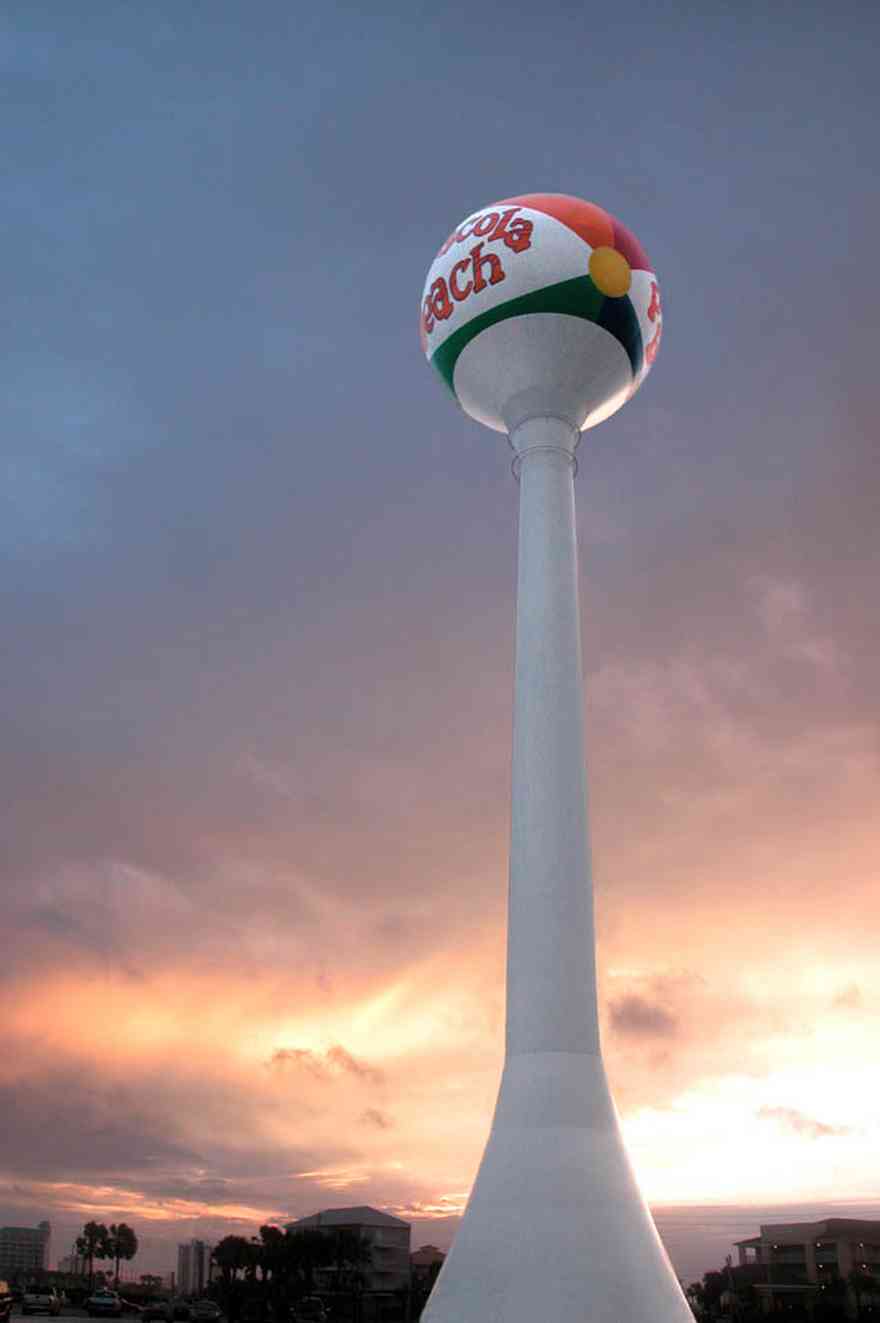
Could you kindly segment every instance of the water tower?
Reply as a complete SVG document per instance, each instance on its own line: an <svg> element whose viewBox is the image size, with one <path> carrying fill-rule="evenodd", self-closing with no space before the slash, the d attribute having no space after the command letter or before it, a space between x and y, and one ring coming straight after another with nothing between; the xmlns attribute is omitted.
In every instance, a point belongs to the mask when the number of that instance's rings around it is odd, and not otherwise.
<svg viewBox="0 0 880 1323"><path fill-rule="evenodd" d="M520 490L508 937L506 1056L491 1132L462 1223L423 1315L424 1323L692 1323L692 1317L628 1163L601 1055L596 985L592 887L589 857L574 496L577 446L584 431L609 417L634 394L652 365L661 337L661 306L657 279L639 242L619 221L592 203L564 195L536 194L507 198L471 214L452 231L427 272L419 324L423 349L466 414L509 437Z"/></svg>

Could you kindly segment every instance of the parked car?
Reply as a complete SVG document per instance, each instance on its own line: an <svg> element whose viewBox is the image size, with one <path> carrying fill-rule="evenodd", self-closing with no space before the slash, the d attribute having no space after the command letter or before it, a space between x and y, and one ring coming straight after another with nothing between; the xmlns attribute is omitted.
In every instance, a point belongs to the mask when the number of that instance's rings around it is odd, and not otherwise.
<svg viewBox="0 0 880 1323"><path fill-rule="evenodd" d="M0 1323L6 1323L11 1314L13 1305L15 1301L13 1293L8 1283L4 1280L0 1280Z"/></svg>
<svg viewBox="0 0 880 1323"><path fill-rule="evenodd" d="M39 1312L45 1312L50 1315L57 1316L61 1311L61 1298L53 1288L35 1288L25 1290L22 1300L21 1311L23 1315Z"/></svg>
<svg viewBox="0 0 880 1323"><path fill-rule="evenodd" d="M94 1292L86 1301L86 1309L89 1317L120 1317L123 1311L123 1302L116 1292L106 1289L102 1289Z"/></svg>
<svg viewBox="0 0 880 1323"><path fill-rule="evenodd" d="M192 1323L217 1323L222 1317L222 1312L219 1306L215 1301L208 1299L201 1299L194 1302L190 1307L189 1316Z"/></svg>
<svg viewBox="0 0 880 1323"><path fill-rule="evenodd" d="M326 1323L328 1316L323 1301L317 1296L307 1296L300 1300L293 1308L291 1318L291 1323Z"/></svg>
<svg viewBox="0 0 880 1323"><path fill-rule="evenodd" d="M171 1302L166 1300L159 1300L146 1305L143 1310L141 1316L142 1323L173 1323L173 1313Z"/></svg>

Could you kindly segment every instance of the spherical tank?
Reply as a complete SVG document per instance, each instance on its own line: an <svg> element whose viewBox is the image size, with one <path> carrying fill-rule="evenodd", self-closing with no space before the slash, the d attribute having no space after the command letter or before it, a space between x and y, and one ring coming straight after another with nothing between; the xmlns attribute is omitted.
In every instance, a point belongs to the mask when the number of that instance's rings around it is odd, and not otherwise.
<svg viewBox="0 0 880 1323"><path fill-rule="evenodd" d="M420 313L420 333L423 350L466 413L494 430L510 433L533 417L558 417L582 432L609 417L634 394L652 366L661 341L662 317L658 281L647 255L633 234L609 213L592 203L563 194L529 194L502 200L474 212L452 231L432 263L425 282Z"/></svg>

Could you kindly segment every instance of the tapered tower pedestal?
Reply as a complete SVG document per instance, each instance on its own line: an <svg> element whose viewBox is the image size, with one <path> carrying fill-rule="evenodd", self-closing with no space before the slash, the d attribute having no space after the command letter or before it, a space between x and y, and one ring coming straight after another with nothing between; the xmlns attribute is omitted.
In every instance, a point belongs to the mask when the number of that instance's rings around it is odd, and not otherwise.
<svg viewBox="0 0 880 1323"><path fill-rule="evenodd" d="M573 479L579 429L557 418L532 418L511 432L520 492L505 1065L490 1136L462 1224L423 1315L424 1323L692 1323L692 1317L630 1169L601 1058L598 1023L583 734L583 703Z"/></svg>

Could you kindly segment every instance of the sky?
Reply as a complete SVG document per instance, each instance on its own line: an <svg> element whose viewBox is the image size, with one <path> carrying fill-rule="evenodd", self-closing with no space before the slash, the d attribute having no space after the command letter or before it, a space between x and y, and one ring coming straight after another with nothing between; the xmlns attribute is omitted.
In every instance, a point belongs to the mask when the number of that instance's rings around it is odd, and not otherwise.
<svg viewBox="0 0 880 1323"><path fill-rule="evenodd" d="M448 1244L486 1139L501 1063L517 491L503 440L460 414L421 358L417 328L422 279L455 222L498 197L548 190L588 197L621 218L650 252L664 295L664 348L638 397L582 443L577 487L588 754L604 1050L629 1150L679 1271L696 1277L776 1211L880 1213L877 585L880 569L876 427L878 10L864 3L583 3L207 4L12 1L0 19L5 185L0 375L0 584L4 624L0 722L3 1063L0 1081L0 1223L51 1220L60 1254L87 1218L130 1221L143 1240L139 1269L172 1268L178 1239L238 1233L335 1205L372 1203L414 1222L414 1243Z"/></svg>

